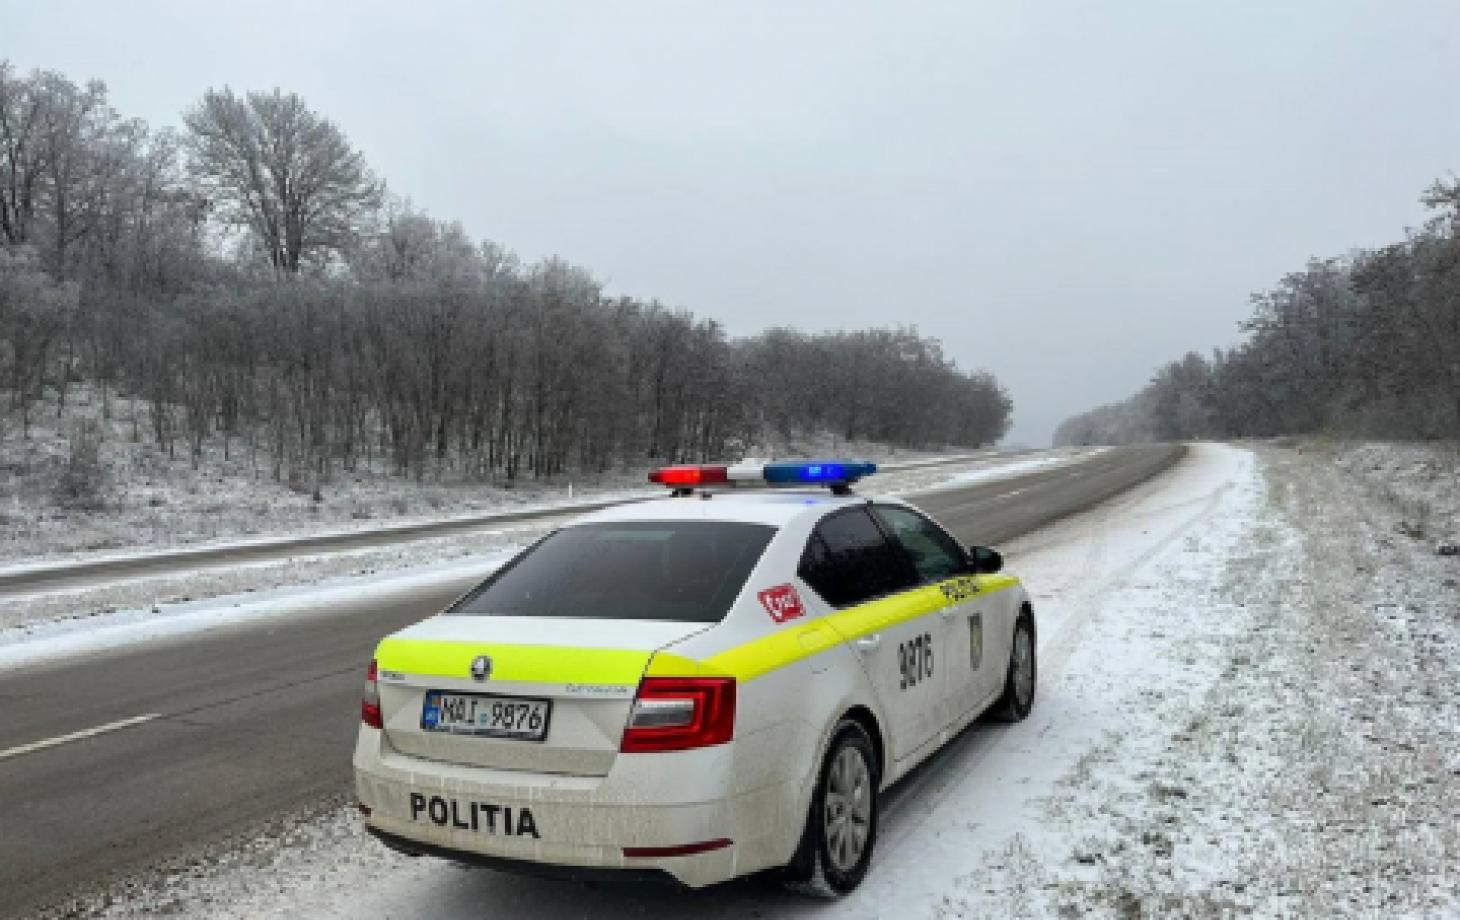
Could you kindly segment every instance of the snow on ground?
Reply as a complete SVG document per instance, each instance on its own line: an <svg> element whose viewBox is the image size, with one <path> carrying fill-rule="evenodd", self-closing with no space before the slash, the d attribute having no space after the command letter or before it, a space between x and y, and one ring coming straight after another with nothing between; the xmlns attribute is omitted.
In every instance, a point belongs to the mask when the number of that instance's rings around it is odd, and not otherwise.
<svg viewBox="0 0 1460 920"><path fill-rule="evenodd" d="M200 601L183 601L166 607L124 609L98 618L67 618L35 623L16 629L0 630L0 670L147 642L158 641L190 633L219 629L250 620L303 618L388 591L401 595L414 590L430 591L442 585L466 584L489 574L509 559L517 547L513 546L496 553L479 553L415 567L405 572L389 571L334 579L322 584L299 584L238 596Z"/></svg>
<svg viewBox="0 0 1460 920"><path fill-rule="evenodd" d="M1432 542L1436 547L1460 545L1460 442L1412 442L1400 444L1377 442L1356 444L1316 444L1311 446L1331 458L1342 469L1362 479L1385 500L1402 512L1401 529L1414 539Z"/></svg>
<svg viewBox="0 0 1460 920"><path fill-rule="evenodd" d="M353 917L364 903L379 917L782 916L820 914L853 917L1337 915L1438 917L1460 915L1460 561L1395 528L1404 515L1367 480L1323 452L1197 445L1188 461L1113 502L1007 545L1006 558L1031 587L1040 619L1041 689L1034 715L1019 726L977 724L889 794L876 863L860 891L836 904L813 902L754 879L704 891L546 882L392 854L367 838L345 804L285 822L235 846L137 881L87 908L102 916Z"/></svg>
<svg viewBox="0 0 1460 920"><path fill-rule="evenodd" d="M384 522L402 522L517 508L568 499L569 480L484 484L467 480L449 470L420 482L391 475L385 462L353 472L338 472L320 487L320 501L314 501L314 483L275 481L267 457L236 440L225 457L221 440L206 442L196 469L183 446L174 458L152 444L145 402L112 396L110 421L101 421L101 398L92 387L76 387L62 418L56 418L53 396L26 441L10 430L0 442L0 559L10 564L50 559L57 556L141 548L156 549L258 535L300 534L375 527ZM101 455L107 467L102 507L91 510L60 507L50 493L68 454L70 432L85 419L99 422L103 433ZM642 474L619 473L574 477L575 492L640 489Z"/></svg>
<svg viewBox="0 0 1460 920"><path fill-rule="evenodd" d="M258 602L265 595L292 586L330 584L340 579L371 576L445 563L489 569L490 561L531 542L559 521L538 519L441 537L395 543L376 548L314 554L303 551L287 560L201 567L165 574L116 579L100 586L54 589L26 594L8 592L0 596L0 661L6 647L40 638L54 639L126 625L132 638L149 635L135 625L150 618L163 617L172 621L160 628L174 633L189 623L208 623L221 616L231 622L242 616L267 611ZM899 494L931 488L972 471L989 478L1016 475L1027 460L988 455L962 463L929 465L929 460L899 461L898 468L877 475L878 490L886 494ZM73 638L51 642L47 655L72 646ZM1061 460L1078 456L1078 452L1059 451ZM594 498L616 497L602 492Z"/></svg>
<svg viewBox="0 0 1460 920"><path fill-rule="evenodd" d="M337 471L325 481L275 479L267 454L236 438L225 451L221 438L205 441L196 467L183 443L172 457L153 443L146 401L112 395L108 402L110 417L104 419L101 395L93 386L73 386L64 412L58 412L54 393L38 408L29 440L8 426L0 440L0 560L9 565L122 550L157 549L259 536L304 535L525 508L568 501L575 497L652 494L639 467L600 474L577 473L553 479L481 482L444 467L422 481L394 476L382 457L354 471ZM59 505L51 494L69 453L71 434L84 422L97 424L102 435L101 456L107 469L100 507L89 510ZM824 454L868 456L882 462L922 461L966 452L901 450L867 442L848 442L823 435L762 448L779 456Z"/></svg>
<svg viewBox="0 0 1460 920"><path fill-rule="evenodd" d="M393 544L377 548L310 556L306 554L279 561L184 570L160 576L128 580L99 586L0 596L0 661L9 646L45 639L52 642L79 632L111 637L113 627L134 628L137 623L151 619L178 621L158 628L174 633L189 623L203 623L215 615L231 619L268 612L260 602L274 598L277 592L305 587L368 584L370 579L407 577L416 570L440 566L476 566L485 574L496 559L531 542L556 523L552 520L528 522L432 539ZM131 637L146 635L133 630Z"/></svg>
<svg viewBox="0 0 1460 920"><path fill-rule="evenodd" d="M1105 448L1094 448L1077 453L1064 449L1046 452L1028 459L1011 461L993 468L968 470L949 477L938 486L941 488L956 488L982 482L1028 474L1052 467L1068 464L1072 461L1100 453Z"/></svg>
<svg viewBox="0 0 1460 920"><path fill-rule="evenodd" d="M658 497L659 490L636 487L621 489L591 489L536 501L523 500L516 504L496 506L460 513L445 513L429 517L409 518L344 527L311 530L303 533L286 530L271 532L239 531L248 535L175 546L135 546L113 551L55 554L38 561L31 559L0 564L0 575L13 576L64 570L79 563L101 563L174 558L195 550L226 550L275 545L282 541L364 535L378 535L385 537L402 530L408 531L422 524L479 524L485 528L495 519L509 515L563 513L579 513L605 502L626 502ZM301 555L310 554L307 546L299 546L296 551ZM328 548L320 552L337 552Z"/></svg>

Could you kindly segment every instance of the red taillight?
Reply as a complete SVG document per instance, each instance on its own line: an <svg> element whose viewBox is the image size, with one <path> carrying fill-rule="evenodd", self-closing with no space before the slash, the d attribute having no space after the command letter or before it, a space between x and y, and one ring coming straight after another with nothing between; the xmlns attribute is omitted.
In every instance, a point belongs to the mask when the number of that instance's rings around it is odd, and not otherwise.
<svg viewBox="0 0 1460 920"><path fill-rule="evenodd" d="M379 701L377 677L377 662L373 658L368 666L365 690L362 700L361 718L365 725L378 729L383 729L383 720Z"/></svg>
<svg viewBox="0 0 1460 920"><path fill-rule="evenodd" d="M620 746L623 753L640 753L685 750L725 743L733 739L735 714L736 686L734 678L671 678L645 677L641 684Z"/></svg>
<svg viewBox="0 0 1460 920"><path fill-rule="evenodd" d="M649 482L675 487L691 487L712 484L724 484L729 482L728 467L721 466L683 465L666 467L652 471L649 475Z"/></svg>

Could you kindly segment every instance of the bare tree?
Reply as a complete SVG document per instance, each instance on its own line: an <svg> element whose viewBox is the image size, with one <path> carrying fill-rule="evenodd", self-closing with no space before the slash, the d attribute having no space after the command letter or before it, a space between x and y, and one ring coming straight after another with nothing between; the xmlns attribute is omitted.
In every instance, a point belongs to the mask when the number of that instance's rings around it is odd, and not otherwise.
<svg viewBox="0 0 1460 920"><path fill-rule="evenodd" d="M47 112L43 95L36 91L36 79L19 77L8 62L0 61L0 239L12 245L27 243L42 192L47 167L46 146L43 141Z"/></svg>
<svg viewBox="0 0 1460 920"><path fill-rule="evenodd" d="M479 281L490 272L482 251L478 249L459 222L438 221L413 208L408 200L394 198L386 203L383 218L377 231L366 236L351 254L350 262L356 275L365 281L468 283Z"/></svg>
<svg viewBox="0 0 1460 920"><path fill-rule="evenodd" d="M201 184L217 199L224 220L253 232L275 270L295 274L309 260L343 252L360 232L362 222L380 205L383 188L337 126L308 108L295 93L250 93L241 98L225 87L222 91L210 90L184 117L193 172Z"/></svg>
<svg viewBox="0 0 1460 920"><path fill-rule="evenodd" d="M34 253L26 248L0 247L0 376L0 385L8 390L8 408L20 416L23 435L29 437L32 409L44 392L46 370L56 341L64 326L64 317L74 310L78 292L74 285L58 285L40 269Z"/></svg>
<svg viewBox="0 0 1460 920"><path fill-rule="evenodd" d="M43 186L48 261L51 271L59 280L69 277L75 260L72 250L96 229L102 217L117 171L133 157L114 113L106 103L106 88L97 80L80 87L59 74L40 73L33 80L33 91L41 96L46 112L41 139L45 147L46 181Z"/></svg>

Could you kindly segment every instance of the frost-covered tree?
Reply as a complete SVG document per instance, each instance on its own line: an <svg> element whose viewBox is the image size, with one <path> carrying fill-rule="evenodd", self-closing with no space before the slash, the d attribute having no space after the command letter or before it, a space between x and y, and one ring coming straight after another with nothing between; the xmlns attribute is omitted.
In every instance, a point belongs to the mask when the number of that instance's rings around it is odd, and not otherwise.
<svg viewBox="0 0 1460 920"><path fill-rule="evenodd" d="M8 62L0 61L0 241L13 245L28 243L40 196L46 169L46 149L42 139L46 111L43 99L36 91L32 80L20 76Z"/></svg>
<svg viewBox="0 0 1460 920"><path fill-rule="evenodd" d="M41 269L39 256L29 248L0 246L0 387L4 388L4 409L19 418L23 435L28 437L34 407L43 391L47 366L70 313L75 309L79 290L73 285L59 285Z"/></svg>
<svg viewBox="0 0 1460 920"><path fill-rule="evenodd" d="M346 250L354 243L368 217L379 207L384 189L335 123L309 109L297 94L279 91L238 96L228 87L209 91L184 115L191 168L197 180L213 198L223 219L252 233L274 270L294 275L310 260L322 260Z"/></svg>
<svg viewBox="0 0 1460 920"><path fill-rule="evenodd" d="M484 256L459 222L438 221L412 207L409 201L396 199L388 202L378 229L364 236L349 259L357 277L367 281L466 283L479 280L492 271Z"/></svg>

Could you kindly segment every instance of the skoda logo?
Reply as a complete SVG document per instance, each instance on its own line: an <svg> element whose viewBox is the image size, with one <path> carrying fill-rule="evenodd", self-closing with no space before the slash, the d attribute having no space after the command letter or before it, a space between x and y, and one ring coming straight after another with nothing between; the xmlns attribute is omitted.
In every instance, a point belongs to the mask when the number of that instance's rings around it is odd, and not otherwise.
<svg viewBox="0 0 1460 920"><path fill-rule="evenodd" d="M492 660L487 656L478 656L472 661L470 669L472 677L478 681L485 681L490 677L492 669Z"/></svg>

